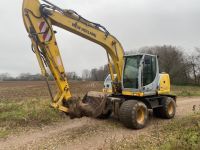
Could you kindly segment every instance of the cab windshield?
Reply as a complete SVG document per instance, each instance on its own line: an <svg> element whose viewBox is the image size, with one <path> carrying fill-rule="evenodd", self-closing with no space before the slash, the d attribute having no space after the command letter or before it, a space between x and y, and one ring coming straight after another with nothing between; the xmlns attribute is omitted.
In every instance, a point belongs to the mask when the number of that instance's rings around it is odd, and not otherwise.
<svg viewBox="0 0 200 150"><path fill-rule="evenodd" d="M133 56L129 56L125 58L125 64L123 78L123 82L124 88L132 88L137 89L138 87L138 78L139 70L140 62L142 58L142 55L135 55Z"/></svg>

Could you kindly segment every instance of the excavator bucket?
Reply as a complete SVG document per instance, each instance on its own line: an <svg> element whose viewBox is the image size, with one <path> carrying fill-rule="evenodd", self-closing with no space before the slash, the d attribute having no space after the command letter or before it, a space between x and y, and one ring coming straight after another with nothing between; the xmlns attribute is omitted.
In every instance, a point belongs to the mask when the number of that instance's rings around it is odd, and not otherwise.
<svg viewBox="0 0 200 150"><path fill-rule="evenodd" d="M84 116L96 118L101 115L105 108L107 100L107 95L101 92L97 92L91 91L86 94L82 100L77 100L77 98L72 98L71 103L69 105L69 116L72 118L80 118Z"/></svg>

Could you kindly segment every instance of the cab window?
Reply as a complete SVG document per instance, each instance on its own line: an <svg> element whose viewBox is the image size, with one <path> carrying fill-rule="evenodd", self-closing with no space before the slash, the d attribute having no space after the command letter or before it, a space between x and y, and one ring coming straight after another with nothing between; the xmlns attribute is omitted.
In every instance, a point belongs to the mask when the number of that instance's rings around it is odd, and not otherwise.
<svg viewBox="0 0 200 150"><path fill-rule="evenodd" d="M140 63L142 56L143 55L136 55L134 56L128 56L125 60L125 64L123 78L123 82L124 88L132 88L137 89L138 87L138 79L139 69Z"/></svg>
<svg viewBox="0 0 200 150"><path fill-rule="evenodd" d="M146 55L144 59L143 74L143 86L145 86L152 83L154 80L156 76L157 68L156 69L157 64L156 60L156 56L150 56Z"/></svg>

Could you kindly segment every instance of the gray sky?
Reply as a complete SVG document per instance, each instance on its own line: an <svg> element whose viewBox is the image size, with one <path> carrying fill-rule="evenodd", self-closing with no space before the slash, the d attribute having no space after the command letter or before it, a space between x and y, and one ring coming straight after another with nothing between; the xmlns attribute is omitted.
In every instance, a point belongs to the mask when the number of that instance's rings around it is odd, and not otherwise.
<svg viewBox="0 0 200 150"><path fill-rule="evenodd" d="M84 17L94 22L100 23L108 29L110 33L117 37L122 44L125 50L133 50L145 46L150 46L168 44L179 46L183 48L188 52L194 49L194 47L200 47L200 0L108 0L100 0L96 1L92 0L48 0L63 8L72 9L76 11ZM40 69L35 56L31 51L30 46L30 41L24 27L21 15L21 10L22 0L1 0L0 11L0 16L1 20L0 27L0 53L0 73L7 72L13 75L17 75L22 72L39 73ZM90 69L94 67L98 67L103 65L107 62L105 51L99 46L95 44L61 29L55 28L58 32L57 39L62 56L66 71L76 71L80 75L82 70L86 68Z"/></svg>

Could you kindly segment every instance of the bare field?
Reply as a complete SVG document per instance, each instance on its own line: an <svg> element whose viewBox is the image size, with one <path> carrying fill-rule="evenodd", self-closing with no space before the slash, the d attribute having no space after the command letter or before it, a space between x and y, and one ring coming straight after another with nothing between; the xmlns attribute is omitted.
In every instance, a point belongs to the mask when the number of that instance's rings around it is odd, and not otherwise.
<svg viewBox="0 0 200 150"><path fill-rule="evenodd" d="M38 97L43 98L49 98L49 95L47 87L45 81L17 81L15 82L9 81L7 82L0 82L0 101L5 100L21 100L27 98L34 98ZM70 90L74 96L82 96L88 92L89 91L93 91L93 90L97 91L101 91L103 87L103 83L101 82L97 82L87 81L83 82L77 81L71 81L70 83L69 81L70 89ZM55 94L56 92L56 86L54 82L52 81L50 81L50 86L52 90L52 93Z"/></svg>
<svg viewBox="0 0 200 150"><path fill-rule="evenodd" d="M124 127L117 119L112 117L106 120L100 120L83 117L85 118L71 120L65 115L49 107L49 102L50 100L48 91L45 82L0 82L0 149L70 149L133 149L135 145L127 148L134 140L137 146L143 140L137 140L141 138L154 138L155 144L157 139L161 140L164 136L160 135L162 128L184 117L194 113L200 105L200 97L194 97L179 97L177 103L177 114L174 120L164 120L156 118L151 115L147 127L141 130L131 130ZM82 96L89 91L101 91L103 86L103 82L83 82L73 81L69 83L73 96ZM191 87L179 87L178 88L173 87L173 92L177 93L181 91L190 91ZM55 92L56 88L54 83L50 81L51 89ZM195 104L196 110L192 109ZM195 87L196 91L200 88ZM149 145L152 147L151 140ZM128 143L126 139L130 140ZM139 150L142 147L138 147Z"/></svg>
<svg viewBox="0 0 200 150"><path fill-rule="evenodd" d="M9 81L7 82L0 82L0 101L7 100L11 101L14 100L18 100L20 101L25 99L41 97L39 98L49 98L49 95L46 84L44 81L17 81L11 82L13 81ZM70 86L70 90L74 96L81 96L85 95L88 91L101 91L103 87L103 82L85 81L86 82L76 81L70 81L69 84ZM172 93L178 96L200 96L200 87L198 86L172 86ZM52 93L55 94L56 92L56 86L54 82L50 80L50 86L52 90Z"/></svg>

